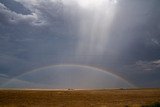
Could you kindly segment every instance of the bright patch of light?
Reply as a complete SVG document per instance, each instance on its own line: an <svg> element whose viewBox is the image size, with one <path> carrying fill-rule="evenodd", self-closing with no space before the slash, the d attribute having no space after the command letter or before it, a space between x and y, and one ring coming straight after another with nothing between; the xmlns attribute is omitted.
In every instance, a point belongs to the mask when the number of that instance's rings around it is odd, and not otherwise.
<svg viewBox="0 0 160 107"><path fill-rule="evenodd" d="M83 7L95 7L99 6L103 4L104 0L79 0L77 1L80 6Z"/></svg>
<svg viewBox="0 0 160 107"><path fill-rule="evenodd" d="M113 0L113 3L116 3L114 4L118 3L118 0Z"/></svg>

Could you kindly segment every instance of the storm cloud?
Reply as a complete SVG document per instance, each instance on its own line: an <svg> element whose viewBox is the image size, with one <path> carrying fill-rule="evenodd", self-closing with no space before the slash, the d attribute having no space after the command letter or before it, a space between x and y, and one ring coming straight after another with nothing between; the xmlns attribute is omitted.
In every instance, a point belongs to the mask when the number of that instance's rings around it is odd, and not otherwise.
<svg viewBox="0 0 160 107"><path fill-rule="evenodd" d="M48 65L67 64L73 64L94 66L106 69L111 69L115 74L119 75L138 86L143 87L159 87L160 77L159 67L160 53L160 4L159 0L145 1L147 0L136 0L132 1L128 0L101 0L97 3L93 0L95 3L86 2L83 0L80 2L77 0L12 0L14 1L7 0L3 1L0 1L0 78L7 81L9 77L13 78L18 75L25 73L33 69Z"/></svg>

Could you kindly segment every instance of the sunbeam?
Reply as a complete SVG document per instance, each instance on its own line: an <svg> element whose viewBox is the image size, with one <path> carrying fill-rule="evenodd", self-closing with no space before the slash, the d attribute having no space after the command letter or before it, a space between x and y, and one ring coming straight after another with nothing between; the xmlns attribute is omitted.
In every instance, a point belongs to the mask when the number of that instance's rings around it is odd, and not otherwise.
<svg viewBox="0 0 160 107"><path fill-rule="evenodd" d="M77 47L77 55L91 55L89 56L96 55L103 55L104 51L106 51L106 46L108 39L109 34L110 32L110 28L116 12L116 6L113 1L107 0L106 1L102 0L93 0L93 3L89 3L88 4L89 0L88 1L82 0L84 1L80 1L80 4L87 5L85 6L96 5L100 5L100 4L102 5L98 7L93 9L93 11L91 10L87 10L85 11L89 11L90 14L85 16L80 16L81 19L79 25L79 31L78 33L79 37L79 41Z"/></svg>

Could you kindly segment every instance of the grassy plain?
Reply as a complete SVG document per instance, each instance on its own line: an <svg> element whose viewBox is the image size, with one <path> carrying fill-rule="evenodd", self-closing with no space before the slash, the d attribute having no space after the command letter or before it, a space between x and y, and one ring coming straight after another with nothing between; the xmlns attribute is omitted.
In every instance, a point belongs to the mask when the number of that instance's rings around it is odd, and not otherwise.
<svg viewBox="0 0 160 107"><path fill-rule="evenodd" d="M160 89L116 89L96 90L8 90L10 89L6 90L1 89L0 92L0 107L142 107L142 105L148 105L156 102L160 102Z"/></svg>

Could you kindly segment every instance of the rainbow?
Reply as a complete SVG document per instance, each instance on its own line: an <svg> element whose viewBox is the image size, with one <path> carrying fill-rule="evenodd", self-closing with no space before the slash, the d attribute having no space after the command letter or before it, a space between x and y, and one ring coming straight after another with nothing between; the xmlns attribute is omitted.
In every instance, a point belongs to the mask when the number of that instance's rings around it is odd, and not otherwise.
<svg viewBox="0 0 160 107"><path fill-rule="evenodd" d="M115 77L116 78L117 78L125 82L131 87L137 87L130 82L118 75L111 72L112 71L104 70L103 68L99 68L97 67L84 65L72 64L58 64L56 65L50 65L42 67L37 68L22 74L15 77L11 79L7 82L4 84L8 83L13 80L18 78L27 74L36 72L40 70L44 70L49 68L58 67L79 67L89 69L94 70L108 74Z"/></svg>

